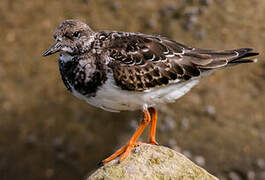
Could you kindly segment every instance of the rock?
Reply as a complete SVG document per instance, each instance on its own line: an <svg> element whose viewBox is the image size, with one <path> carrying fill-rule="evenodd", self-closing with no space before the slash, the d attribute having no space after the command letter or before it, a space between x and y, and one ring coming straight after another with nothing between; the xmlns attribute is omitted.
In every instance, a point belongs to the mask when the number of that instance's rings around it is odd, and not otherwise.
<svg viewBox="0 0 265 180"><path fill-rule="evenodd" d="M168 132L175 129L176 125L176 122L170 117L165 117L161 122L158 128L159 131L164 132Z"/></svg>
<svg viewBox="0 0 265 180"><path fill-rule="evenodd" d="M230 171L228 175L229 179L234 180L241 180L242 179L238 173L237 172L231 171L231 173Z"/></svg>
<svg viewBox="0 0 265 180"><path fill-rule="evenodd" d="M192 159L192 155L190 151L186 150L185 150L182 152L185 157L189 159Z"/></svg>
<svg viewBox="0 0 265 180"><path fill-rule="evenodd" d="M255 180L256 173L253 171L248 171L247 174L247 179L250 180Z"/></svg>
<svg viewBox="0 0 265 180"><path fill-rule="evenodd" d="M118 159L114 160L100 168L87 178L87 180L99 180L103 179L108 180L115 179L124 180L131 179L136 180L141 179L150 179L154 180L161 179L177 179L188 180L192 179L201 180L216 180L218 179L207 172L207 171L201 168L188 159L183 155L175 151L165 147L145 144L136 147L137 151L132 152L125 160L118 164Z"/></svg>
<svg viewBox="0 0 265 180"><path fill-rule="evenodd" d="M120 9L121 7L121 6L120 2L114 1L116 2L111 2L110 5L111 10L116 11Z"/></svg>
<svg viewBox="0 0 265 180"><path fill-rule="evenodd" d="M205 111L208 115L215 116L216 114L216 110L214 106L210 105L208 105L205 110Z"/></svg>
<svg viewBox="0 0 265 180"><path fill-rule="evenodd" d="M64 139L61 137L56 137L53 142L53 144L54 148L58 151L62 151L64 148Z"/></svg>
<svg viewBox="0 0 265 180"><path fill-rule="evenodd" d="M256 160L258 161L256 163L258 168L263 169L265 168L265 163L264 159L260 158Z"/></svg>
<svg viewBox="0 0 265 180"><path fill-rule="evenodd" d="M33 146L37 144L38 140L38 138L34 135L29 135L26 140L25 143L26 144L30 146Z"/></svg>
<svg viewBox="0 0 265 180"><path fill-rule="evenodd" d="M197 165L201 166L205 166L206 162L205 163L205 158L202 156L196 156L194 157L194 161L195 161Z"/></svg>
<svg viewBox="0 0 265 180"><path fill-rule="evenodd" d="M201 28L201 29L196 30L194 33L196 39L199 40L203 40L205 38L205 34L206 34L205 30ZM214 109L208 109L211 111L209 113L214 113L216 112L211 110L216 110Z"/></svg>
<svg viewBox="0 0 265 180"><path fill-rule="evenodd" d="M214 0L200 0L200 3L205 6L209 6L213 1Z"/></svg>
<svg viewBox="0 0 265 180"><path fill-rule="evenodd" d="M189 119L185 117L181 120L181 128L183 129L187 129L189 127L190 123Z"/></svg>

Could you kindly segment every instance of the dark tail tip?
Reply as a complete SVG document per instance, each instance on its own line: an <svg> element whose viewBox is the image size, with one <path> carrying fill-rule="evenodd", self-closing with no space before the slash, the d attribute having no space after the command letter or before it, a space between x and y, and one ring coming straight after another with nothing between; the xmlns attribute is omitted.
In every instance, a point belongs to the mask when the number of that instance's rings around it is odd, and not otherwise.
<svg viewBox="0 0 265 180"><path fill-rule="evenodd" d="M251 57L259 55L259 53L257 52L253 52L253 49L251 48L240 48L242 49L238 49L234 51L238 53L238 56L234 59L229 62L230 63L248 63L255 62L258 60L256 59L249 59L249 57ZM248 59L243 59L246 58Z"/></svg>

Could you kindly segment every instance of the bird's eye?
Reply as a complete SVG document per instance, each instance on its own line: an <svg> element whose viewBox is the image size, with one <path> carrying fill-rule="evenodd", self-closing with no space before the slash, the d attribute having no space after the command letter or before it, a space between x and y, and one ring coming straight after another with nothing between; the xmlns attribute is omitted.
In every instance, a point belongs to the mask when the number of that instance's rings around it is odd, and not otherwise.
<svg viewBox="0 0 265 180"><path fill-rule="evenodd" d="M73 33L73 37L79 37L80 33L80 32L77 31Z"/></svg>

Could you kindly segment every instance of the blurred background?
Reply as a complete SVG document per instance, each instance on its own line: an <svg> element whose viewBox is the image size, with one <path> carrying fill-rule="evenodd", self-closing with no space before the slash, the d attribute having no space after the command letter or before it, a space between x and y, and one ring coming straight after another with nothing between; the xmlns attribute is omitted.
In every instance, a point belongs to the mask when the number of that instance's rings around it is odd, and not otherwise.
<svg viewBox="0 0 265 180"><path fill-rule="evenodd" d="M76 98L66 91L59 74L57 63L58 56L50 56L44 59L41 55L53 42L53 33L57 25L65 19L78 19L87 23L95 30L112 30L142 32L152 34L161 34L179 42L195 47L214 49L230 49L242 47L254 47L260 54L258 63L242 65L217 72L205 79L189 93L175 103L162 106L159 111L158 130L158 142L163 145L179 151L196 163L223 180L260 180L265 179L265 66L264 58L265 40L265 0L259 0L142 0L127 1L121 0L60 0L56 1L46 0L1 0L0 5L0 135L0 180L18 180L22 179L33 180L82 179L97 168L96 164L112 153L120 146L126 143L141 120L141 112L133 112L111 113L95 108ZM141 139L146 139L146 134Z"/></svg>

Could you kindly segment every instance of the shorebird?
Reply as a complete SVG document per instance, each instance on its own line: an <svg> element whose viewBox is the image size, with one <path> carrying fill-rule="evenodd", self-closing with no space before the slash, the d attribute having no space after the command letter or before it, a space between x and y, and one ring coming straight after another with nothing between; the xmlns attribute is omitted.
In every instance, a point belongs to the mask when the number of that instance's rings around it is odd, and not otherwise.
<svg viewBox="0 0 265 180"><path fill-rule="evenodd" d="M140 33L111 31L105 31L95 32L86 24L77 20L64 20L56 29L54 35L55 42L42 56L47 56L59 52L59 68L62 79L68 90L75 96L94 106L101 108L107 111L117 112L127 110L133 111L139 109L143 111L143 118L138 128L126 145L122 147L109 157L101 162L106 163L118 157L120 161L126 158L133 148L138 145L137 140L146 127L150 122L149 144L159 145L156 140L157 105L172 102L184 95L204 77L216 70L238 64L256 61L248 57L259 55L250 48L243 48L231 50L204 50L197 48L192 48L179 43L162 36L149 35Z"/></svg>

